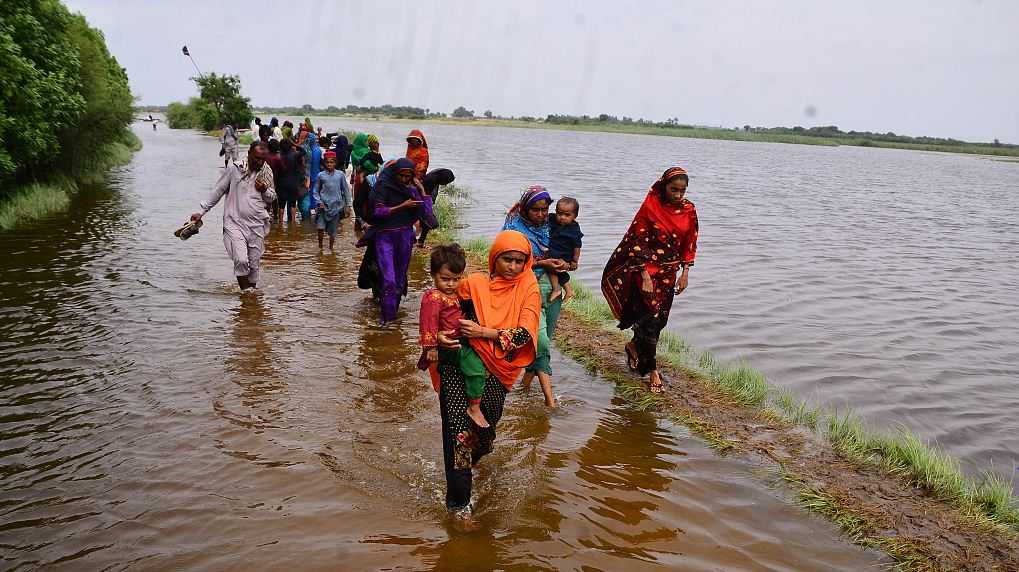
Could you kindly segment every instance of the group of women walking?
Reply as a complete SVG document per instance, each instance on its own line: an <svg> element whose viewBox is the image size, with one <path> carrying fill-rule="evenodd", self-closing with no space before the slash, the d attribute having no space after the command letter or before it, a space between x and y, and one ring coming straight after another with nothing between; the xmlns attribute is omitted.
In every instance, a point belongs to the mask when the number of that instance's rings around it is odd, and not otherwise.
<svg viewBox="0 0 1019 572"><path fill-rule="evenodd" d="M439 346L452 349L468 342L483 361L487 375L480 406L488 427L479 427L465 412L467 401L464 373L453 363L441 363L438 367L447 509L464 519L471 514L472 467L492 449L506 394L521 377L525 386L537 375L548 405L555 405L551 389L550 347L563 299L551 297L550 273L562 270L562 262L543 257L549 246L548 211L554 199L544 187L532 186L520 197L489 249L487 270L470 275L457 291L465 323L460 339L439 335ZM656 366L657 339L667 322L675 295L687 288L690 269L694 263L698 234L697 210L685 195L690 178L682 168L672 167L653 183L641 206L604 270L601 287L620 329L632 329L634 339L623 347L630 370L647 377L650 391L662 392L664 379Z"/></svg>
<svg viewBox="0 0 1019 572"><path fill-rule="evenodd" d="M470 397L465 369L457 361L441 360L433 365L433 384L439 396L448 510L465 517L471 513L472 467L492 449L506 394L520 379L525 388L537 377L547 406L555 407L550 350L564 299L556 293L564 272L576 269L577 258L566 260L549 256L559 216L574 221L580 208L577 199L561 197L554 217L548 214L554 201L549 189L536 185L528 188L509 212L488 253L487 268L462 279L463 250L450 244L437 250L460 252L455 273L447 263L444 277L448 303L458 310L460 328L436 332L433 345L444 350L458 350L467 343L484 370L471 365ZM327 165L331 177L339 156L349 157L353 212L359 236L357 246L365 248L357 284L374 292L383 326L396 320L402 298L407 295L409 265L415 245L423 248L428 231L438 226L432 207L440 186L453 182L453 173L447 169L429 170L428 143L420 129L409 132L406 156L387 161L380 154L378 137L359 132L347 148L346 138L322 141L330 146ZM600 287L620 329L632 329L632 339L623 348L629 369L647 379L650 392L662 392L665 381L657 366L656 349L660 334L667 323L675 295L686 289L696 253L698 230L696 208L686 197L689 177L681 167L671 167L653 183L626 232L605 266ZM263 143L251 146L249 171L255 174L264 155L263 145L271 149L265 162L273 167L280 209L291 208L312 179L317 138L309 120L302 124L295 140L289 126L280 127L274 124L261 128ZM279 154L272 151L276 130L281 137ZM572 213L559 212L564 204L571 206ZM481 416L475 416L479 399ZM433 278L442 272L433 268Z"/></svg>

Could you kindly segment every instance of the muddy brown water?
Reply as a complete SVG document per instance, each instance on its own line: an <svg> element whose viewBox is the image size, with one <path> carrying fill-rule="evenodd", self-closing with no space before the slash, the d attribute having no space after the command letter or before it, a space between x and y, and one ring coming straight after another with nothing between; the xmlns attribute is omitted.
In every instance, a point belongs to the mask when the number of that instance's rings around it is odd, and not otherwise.
<svg viewBox="0 0 1019 572"><path fill-rule="evenodd" d="M82 191L67 214L0 236L0 557L5 569L103 570L570 569L599 570L859 570L885 562L881 556L847 544L830 524L797 508L752 463L717 456L687 431L627 405L609 384L558 354L554 362L562 409L549 414L537 394L511 393L495 452L477 469L477 530L465 533L450 526L441 504L443 485L436 397L415 367L416 296L412 294L397 328L379 329L376 310L353 283L358 255L346 245L335 255L319 255L310 227L273 228L258 296L239 297L222 247L218 208L200 235L183 244L170 236L217 177L217 143L191 132L136 128L146 145L131 164L110 174L109 183ZM620 191L619 156L607 160L604 139L596 135L603 173L593 176L577 155L564 162L561 152L588 153L578 134L442 128L463 138L456 148L433 135L433 165L451 164L480 199L468 214L475 235L543 162L561 161L555 176L614 190L601 210L591 203L583 213L593 261L612 246L598 243L600 220L617 226L632 213L620 198L639 195L636 185ZM706 316L723 303L707 295L727 281L721 276L688 304ZM705 281L721 269L710 239L697 273ZM426 286L423 268L415 261L411 288L416 294ZM552 137L544 155L532 150L541 137ZM564 150L563 137L575 138L573 151ZM644 139L622 138L637 151ZM972 414L983 417L992 404L985 403ZM598 271L589 267L581 277L589 282ZM349 243L353 233L346 227L339 243ZM490 186L501 169L506 181ZM1007 393L993 405L1007 407ZM730 308L727 321L742 319ZM758 282L767 292L779 285ZM454 164L454 148L465 156Z"/></svg>

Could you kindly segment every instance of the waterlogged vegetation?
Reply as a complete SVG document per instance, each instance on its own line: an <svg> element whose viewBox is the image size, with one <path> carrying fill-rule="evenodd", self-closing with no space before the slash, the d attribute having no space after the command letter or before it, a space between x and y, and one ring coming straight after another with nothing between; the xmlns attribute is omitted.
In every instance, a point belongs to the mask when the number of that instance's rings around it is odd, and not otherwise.
<svg viewBox="0 0 1019 572"><path fill-rule="evenodd" d="M0 91L0 229L5 230L67 207L70 195L80 184L100 179L110 167L128 162L141 143L127 128L133 118L133 100L125 71L109 52L102 33L89 26L83 16L71 14L58 0L42 0L37 2L12 1L0 3Z"/></svg>

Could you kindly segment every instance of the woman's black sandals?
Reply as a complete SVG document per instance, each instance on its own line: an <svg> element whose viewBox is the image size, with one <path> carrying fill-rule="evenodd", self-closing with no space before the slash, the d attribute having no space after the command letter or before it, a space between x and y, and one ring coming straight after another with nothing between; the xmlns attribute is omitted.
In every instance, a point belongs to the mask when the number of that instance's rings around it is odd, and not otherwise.
<svg viewBox="0 0 1019 572"><path fill-rule="evenodd" d="M637 371L639 363L637 357L631 348L631 343L624 344L624 351L626 355L628 368L633 372Z"/></svg>

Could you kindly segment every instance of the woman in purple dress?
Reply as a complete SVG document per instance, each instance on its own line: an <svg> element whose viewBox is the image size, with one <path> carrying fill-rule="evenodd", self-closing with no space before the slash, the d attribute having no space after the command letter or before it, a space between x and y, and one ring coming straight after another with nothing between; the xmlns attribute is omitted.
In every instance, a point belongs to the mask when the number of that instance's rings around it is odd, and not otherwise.
<svg viewBox="0 0 1019 572"><path fill-rule="evenodd" d="M401 299L407 293L407 276L415 238L414 224L418 222L435 227L431 198L414 181L414 163L405 157L386 164L372 189L369 200L371 227L362 240L374 253L378 269L378 289L381 310L380 317L383 325L395 320Z"/></svg>

